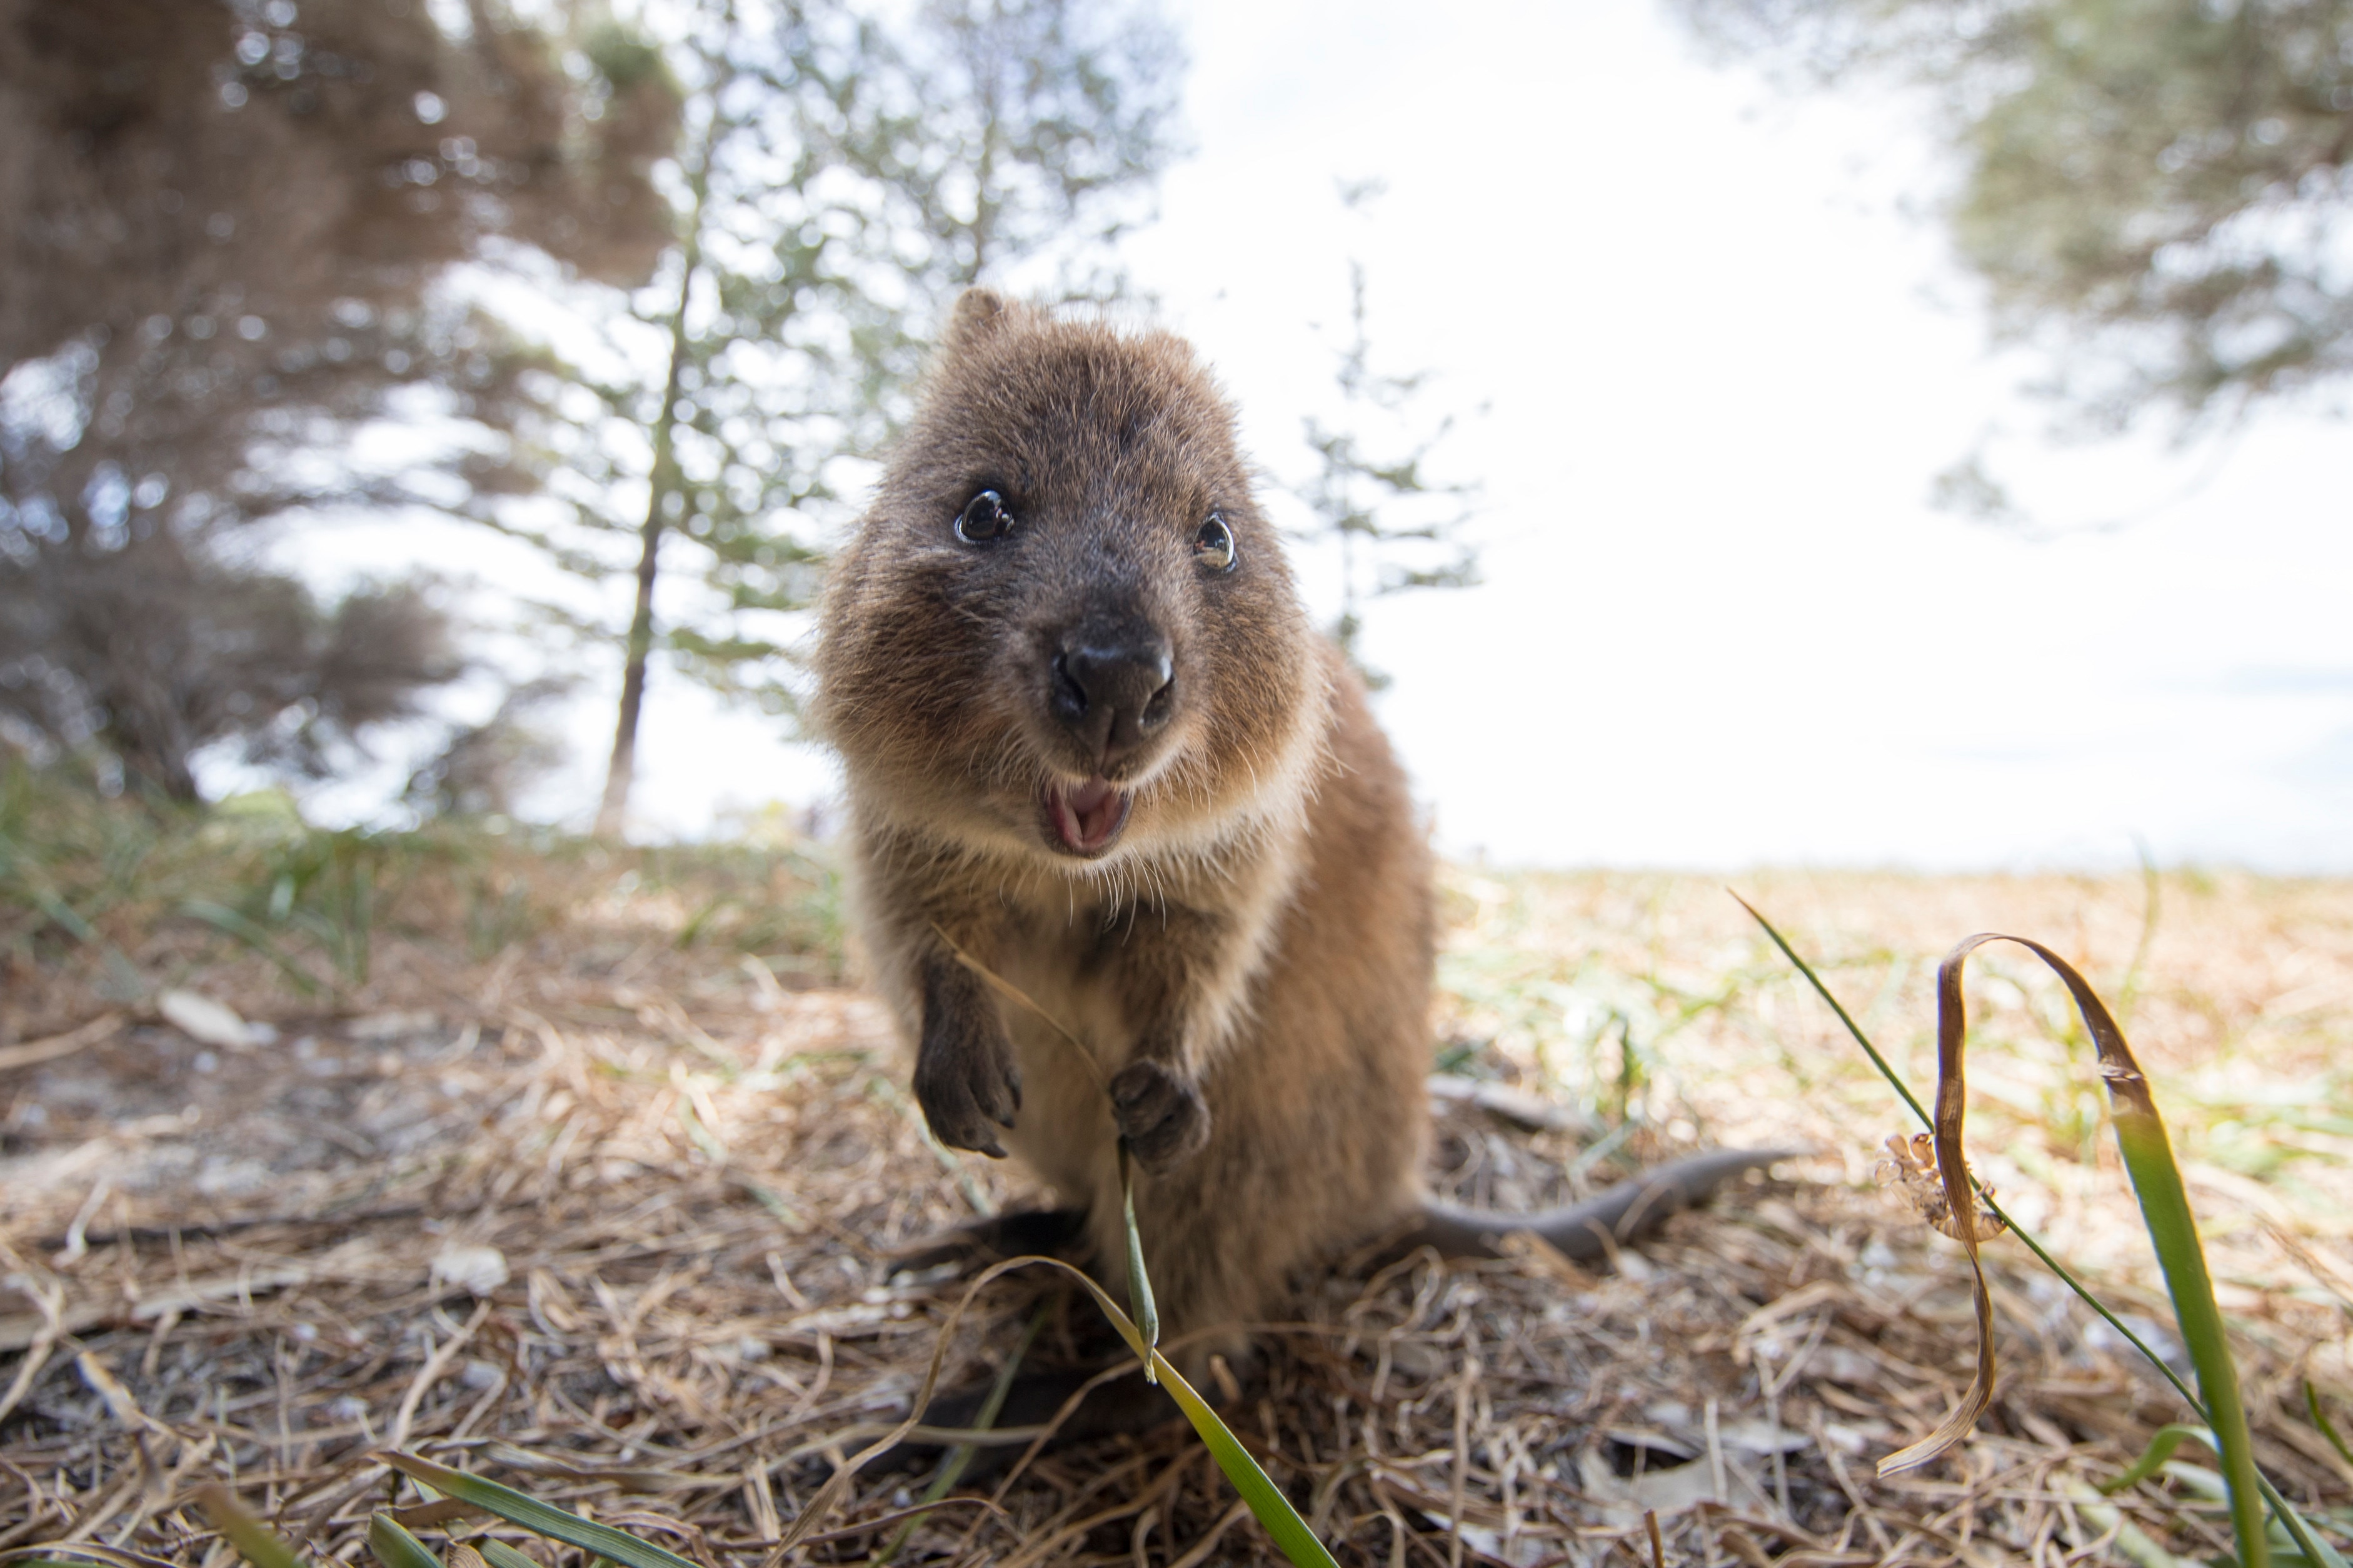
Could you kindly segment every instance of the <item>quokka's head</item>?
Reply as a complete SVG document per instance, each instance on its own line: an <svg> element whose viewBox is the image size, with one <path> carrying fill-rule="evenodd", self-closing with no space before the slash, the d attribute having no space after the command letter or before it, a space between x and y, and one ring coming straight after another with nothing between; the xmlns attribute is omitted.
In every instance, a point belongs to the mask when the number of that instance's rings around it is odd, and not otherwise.
<svg viewBox="0 0 2353 1568"><path fill-rule="evenodd" d="M1187 345L1174 337L1069 321L974 289L960 300L915 417L828 588L818 661L819 721L844 756L858 808L897 825L1071 865L1153 849L1201 848L1295 796L1323 721L1326 676L1272 529L1256 504L1227 404Z"/></svg>

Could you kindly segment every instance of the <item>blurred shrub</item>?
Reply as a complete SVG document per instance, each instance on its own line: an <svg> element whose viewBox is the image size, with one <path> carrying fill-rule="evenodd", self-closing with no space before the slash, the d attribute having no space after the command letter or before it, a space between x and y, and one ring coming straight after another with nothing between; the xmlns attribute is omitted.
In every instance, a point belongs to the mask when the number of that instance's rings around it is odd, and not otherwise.
<svg viewBox="0 0 2353 1568"><path fill-rule="evenodd" d="M363 588L332 608L253 562L244 526L340 507L448 506L458 496L519 484L501 456L529 363L494 322L434 287L452 265L525 245L615 283L642 279L669 238L669 210L649 176L675 139L679 98L659 58L630 57L618 37L594 53L627 77L569 71L559 40L482 3L460 33L442 29L427 7L345 0L237 0L225 6L162 0L0 1L0 710L54 748L100 747L173 799L194 797L189 754L224 734L243 736L253 759L316 773L359 728L413 712L417 694L457 672L447 625L418 587ZM369 444L369 426L386 419L475 437Z"/></svg>

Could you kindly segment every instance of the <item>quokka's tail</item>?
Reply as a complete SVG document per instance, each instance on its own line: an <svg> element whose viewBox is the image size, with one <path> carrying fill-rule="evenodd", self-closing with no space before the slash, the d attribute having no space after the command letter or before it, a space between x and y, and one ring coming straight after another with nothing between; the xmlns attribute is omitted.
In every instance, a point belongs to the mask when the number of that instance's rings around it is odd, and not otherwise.
<svg viewBox="0 0 2353 1568"><path fill-rule="evenodd" d="M1675 1212L1705 1200L1718 1186L1747 1171L1810 1152L1801 1149L1718 1150L1676 1161L1616 1184L1583 1204L1526 1213L1472 1209L1433 1202L1426 1206L1421 1223L1402 1238L1398 1252L1427 1245L1450 1257L1498 1256L1503 1237L1529 1230L1575 1261L1604 1259L1613 1247L1637 1239Z"/></svg>

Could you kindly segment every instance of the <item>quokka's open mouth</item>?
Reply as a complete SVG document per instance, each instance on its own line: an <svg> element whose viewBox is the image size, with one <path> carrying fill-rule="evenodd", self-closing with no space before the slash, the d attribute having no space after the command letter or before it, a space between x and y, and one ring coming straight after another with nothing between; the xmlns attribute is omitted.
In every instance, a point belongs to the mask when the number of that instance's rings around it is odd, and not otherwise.
<svg viewBox="0 0 2353 1568"><path fill-rule="evenodd" d="M1084 857L1101 856L1117 841L1127 820L1134 797L1100 775L1075 785L1054 780L1048 782L1042 797L1050 843L1065 852Z"/></svg>

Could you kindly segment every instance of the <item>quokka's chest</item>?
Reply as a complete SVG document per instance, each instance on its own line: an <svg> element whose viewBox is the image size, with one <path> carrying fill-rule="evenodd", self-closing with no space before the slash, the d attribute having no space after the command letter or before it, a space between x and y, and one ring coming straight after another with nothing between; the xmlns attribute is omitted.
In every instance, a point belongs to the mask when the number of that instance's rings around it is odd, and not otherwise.
<svg viewBox="0 0 2353 1568"><path fill-rule="evenodd" d="M1003 910L986 937L994 972L1029 1000L1030 1006L996 988L1007 1009L1008 1022L1018 1030L1024 1016L1078 1032L1101 1035L1103 1047L1134 1024L1123 1013L1131 973L1165 968L1171 961L1168 910L1159 906L1082 905L1074 900L1062 910L1010 908Z"/></svg>

